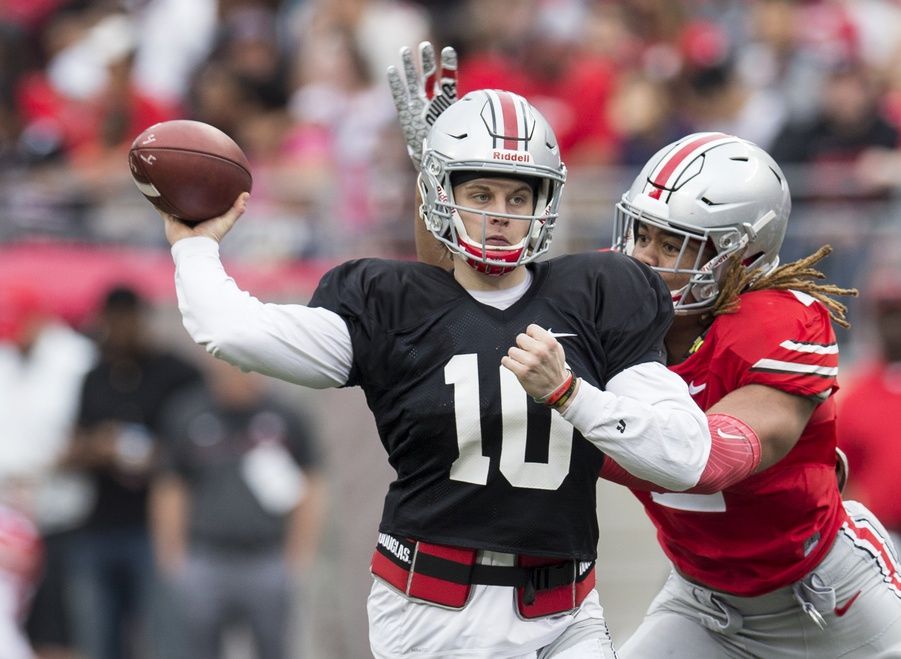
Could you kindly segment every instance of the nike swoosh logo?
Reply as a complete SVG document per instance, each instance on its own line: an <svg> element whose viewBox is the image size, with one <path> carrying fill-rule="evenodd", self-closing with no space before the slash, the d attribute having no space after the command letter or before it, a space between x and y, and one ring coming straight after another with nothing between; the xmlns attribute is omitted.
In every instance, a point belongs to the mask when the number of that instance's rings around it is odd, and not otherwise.
<svg viewBox="0 0 901 659"><path fill-rule="evenodd" d="M694 396L706 389L707 383L702 383L697 386L692 380L688 385L688 390L690 395Z"/></svg>
<svg viewBox="0 0 901 659"><path fill-rule="evenodd" d="M575 337L578 335L574 333L567 333L563 332L561 333L557 333L553 332L551 328L548 328L548 332L551 336L555 338L571 337Z"/></svg>
<svg viewBox="0 0 901 659"><path fill-rule="evenodd" d="M747 439L742 435L737 435L729 433L724 432L721 428L717 428L717 432L720 437L725 439L742 440Z"/></svg>
<svg viewBox="0 0 901 659"><path fill-rule="evenodd" d="M846 601L844 605L840 606L836 606L834 609L835 614L839 617L843 617L848 610L860 595L861 595L862 591L859 591Z"/></svg>

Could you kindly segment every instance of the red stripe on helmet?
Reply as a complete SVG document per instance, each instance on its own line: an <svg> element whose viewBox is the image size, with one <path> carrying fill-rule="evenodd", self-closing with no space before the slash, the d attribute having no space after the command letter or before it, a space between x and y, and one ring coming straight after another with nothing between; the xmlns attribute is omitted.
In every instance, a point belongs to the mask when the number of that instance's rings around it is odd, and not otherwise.
<svg viewBox="0 0 901 659"><path fill-rule="evenodd" d="M496 94L500 102L504 125L504 148L510 150L518 150L520 145L519 133L515 103L513 98L509 93L500 91Z"/></svg>
<svg viewBox="0 0 901 659"><path fill-rule="evenodd" d="M721 139L728 136L722 133L712 133L689 142L676 151L663 165L656 177L651 182L657 189L657 195L651 194L654 198L659 198L661 193L660 190L667 187L668 180L676 169L683 163L687 156L694 152L696 149L710 142Z"/></svg>

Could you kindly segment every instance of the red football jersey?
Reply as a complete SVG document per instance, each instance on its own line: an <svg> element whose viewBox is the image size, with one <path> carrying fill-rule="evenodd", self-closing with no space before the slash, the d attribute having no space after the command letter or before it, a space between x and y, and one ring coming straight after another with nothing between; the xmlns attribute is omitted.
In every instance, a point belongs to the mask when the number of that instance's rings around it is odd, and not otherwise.
<svg viewBox="0 0 901 659"><path fill-rule="evenodd" d="M741 596L754 596L788 585L809 572L827 553L844 516L835 474L835 406L831 395L837 388L838 349L828 310L807 294L788 291L766 290L742 294L739 312L718 316L688 359L670 368L684 378L695 401L706 411L728 393L750 384L765 385L792 394L821 400L795 447L780 462L714 495L636 492L656 526L662 548L681 574L708 587Z"/></svg>

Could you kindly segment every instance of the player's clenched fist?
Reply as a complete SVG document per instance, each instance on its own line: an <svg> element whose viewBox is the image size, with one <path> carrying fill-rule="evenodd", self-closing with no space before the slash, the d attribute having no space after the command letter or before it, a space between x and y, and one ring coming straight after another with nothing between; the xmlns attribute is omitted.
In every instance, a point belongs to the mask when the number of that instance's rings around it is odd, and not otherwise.
<svg viewBox="0 0 901 659"><path fill-rule="evenodd" d="M535 324L530 324L524 333L517 335L515 344L502 359L501 364L515 374L526 392L538 402L562 409L575 391L578 385L578 381L566 365L564 349L557 339L546 330Z"/></svg>

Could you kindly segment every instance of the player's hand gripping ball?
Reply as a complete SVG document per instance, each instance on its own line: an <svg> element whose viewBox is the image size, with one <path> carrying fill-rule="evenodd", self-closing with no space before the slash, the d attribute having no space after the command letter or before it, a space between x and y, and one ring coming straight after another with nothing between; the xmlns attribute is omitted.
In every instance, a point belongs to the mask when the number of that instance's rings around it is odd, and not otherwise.
<svg viewBox="0 0 901 659"><path fill-rule="evenodd" d="M240 193L252 191L252 180L248 160L239 146L225 133L209 124L187 120L174 120L156 124L148 128L134 140L128 156L131 175L139 190L155 207L188 223L193 223L222 215L230 208Z"/></svg>

